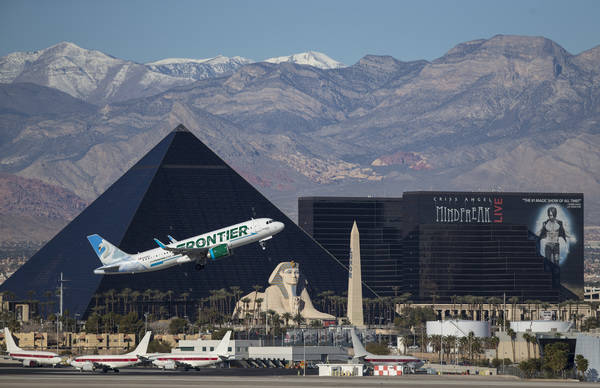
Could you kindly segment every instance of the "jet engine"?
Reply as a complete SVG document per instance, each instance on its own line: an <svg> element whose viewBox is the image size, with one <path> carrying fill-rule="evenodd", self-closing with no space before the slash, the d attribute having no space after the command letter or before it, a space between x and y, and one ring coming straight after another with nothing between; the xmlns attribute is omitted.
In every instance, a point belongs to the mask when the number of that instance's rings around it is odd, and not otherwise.
<svg viewBox="0 0 600 388"><path fill-rule="evenodd" d="M231 250L229 248L227 244L221 244L209 249L207 253L207 257L213 260L215 260L222 257L228 256L231 254Z"/></svg>
<svg viewBox="0 0 600 388"><path fill-rule="evenodd" d="M93 363L89 362L85 362L87 363L84 363L81 369L84 371L94 371L94 367Z"/></svg>
<svg viewBox="0 0 600 388"><path fill-rule="evenodd" d="M23 366L26 367L32 367L36 366L36 362L33 360L24 359L22 362Z"/></svg>

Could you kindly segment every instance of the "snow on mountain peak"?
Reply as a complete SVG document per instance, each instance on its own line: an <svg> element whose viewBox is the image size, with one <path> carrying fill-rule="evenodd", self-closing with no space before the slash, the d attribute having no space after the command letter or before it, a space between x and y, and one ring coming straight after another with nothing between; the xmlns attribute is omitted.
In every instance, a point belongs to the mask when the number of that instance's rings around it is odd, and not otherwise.
<svg viewBox="0 0 600 388"><path fill-rule="evenodd" d="M146 63L146 66L156 66L178 64L192 63L201 64L208 64L213 65L226 63L231 62L236 62L244 64L250 63L254 62L252 60L238 56L232 57L227 57L222 55L218 55L215 57L203 59L181 58L168 58L148 63Z"/></svg>
<svg viewBox="0 0 600 388"><path fill-rule="evenodd" d="M334 69L346 67L346 65L331 58L325 54L314 51L305 52L291 55L265 59L263 62L276 63L290 62L302 65L308 65L323 69Z"/></svg>

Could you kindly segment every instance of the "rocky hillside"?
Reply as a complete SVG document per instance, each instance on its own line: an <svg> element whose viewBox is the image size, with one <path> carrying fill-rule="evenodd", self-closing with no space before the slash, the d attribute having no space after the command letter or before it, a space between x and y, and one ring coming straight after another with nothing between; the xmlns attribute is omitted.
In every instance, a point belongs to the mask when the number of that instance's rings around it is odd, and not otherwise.
<svg viewBox="0 0 600 388"><path fill-rule="evenodd" d="M0 233L0 249L16 244L14 243L39 245L51 238L56 232L77 215L86 207L87 203L71 192L63 188L47 184L35 179L29 179L10 174L0 173Z"/></svg>
<svg viewBox="0 0 600 388"><path fill-rule="evenodd" d="M128 88L123 93L140 93L137 98L64 113L50 107L39 114L34 107L22 108L18 114L8 108L11 99L0 99L0 120L6 130L0 138L0 170L66 187L88 202L98 195L173 128L181 122L293 217L298 195L401 195L402 191L427 189L585 192L587 223L597 223L600 214L600 46L573 56L554 42L541 37L497 36L490 39L461 43L437 60L404 62L385 56L366 56L350 67L327 69L291 63L250 63L237 68L232 74L195 81L151 95ZM36 94L15 81L8 85L30 95L22 101L36 101ZM129 85L126 72L122 85Z"/></svg>

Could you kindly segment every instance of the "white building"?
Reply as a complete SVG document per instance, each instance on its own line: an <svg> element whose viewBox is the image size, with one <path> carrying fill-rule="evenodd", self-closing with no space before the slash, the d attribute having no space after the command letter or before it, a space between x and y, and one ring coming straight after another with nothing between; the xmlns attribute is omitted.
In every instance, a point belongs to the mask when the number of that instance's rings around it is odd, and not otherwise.
<svg viewBox="0 0 600 388"><path fill-rule="evenodd" d="M443 321L430 321L426 322L426 331L428 336L434 335L462 337L466 337L470 332L474 333L475 337L490 337L490 325L488 321L458 320L445 320Z"/></svg>
<svg viewBox="0 0 600 388"><path fill-rule="evenodd" d="M535 333L558 332L567 332L571 327L572 323L563 321L551 320L529 320L527 321L514 321L510 322L510 328L516 332L530 332Z"/></svg>

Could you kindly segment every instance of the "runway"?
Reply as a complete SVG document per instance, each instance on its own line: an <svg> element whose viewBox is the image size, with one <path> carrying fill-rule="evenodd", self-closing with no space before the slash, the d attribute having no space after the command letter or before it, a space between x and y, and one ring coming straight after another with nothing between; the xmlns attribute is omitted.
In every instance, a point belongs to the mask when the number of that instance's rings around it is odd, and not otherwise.
<svg viewBox="0 0 600 388"><path fill-rule="evenodd" d="M448 387L472 387L476 388L511 387L580 387L592 384L570 381L541 380L535 381L522 380L509 376L455 376L409 375L393 377L320 377L315 375L299 376L292 370L264 369L219 369L207 368L200 371L166 371L138 368L124 369L119 373L81 372L66 368L0 368L0 387L35 387L59 388L82 387L91 388L108 386L129 388L134 387L187 387L200 385L210 387L231 387L242 388L251 387L322 388L386 386L427 387L437 388Z"/></svg>

